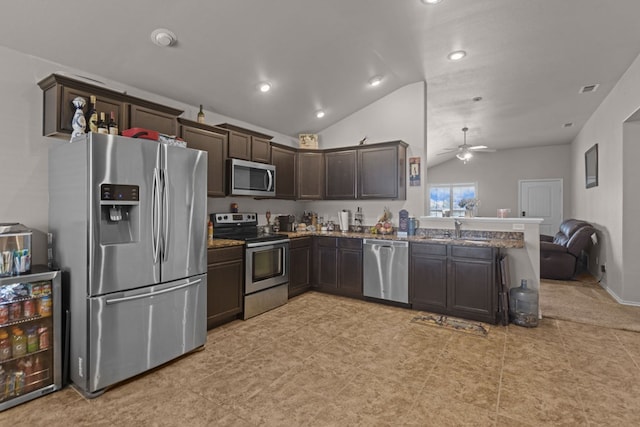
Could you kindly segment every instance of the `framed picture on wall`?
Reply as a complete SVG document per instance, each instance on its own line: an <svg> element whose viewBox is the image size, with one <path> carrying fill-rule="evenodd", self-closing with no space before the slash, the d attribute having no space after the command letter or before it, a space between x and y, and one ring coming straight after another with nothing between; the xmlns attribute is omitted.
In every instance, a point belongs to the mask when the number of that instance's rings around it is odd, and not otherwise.
<svg viewBox="0 0 640 427"><path fill-rule="evenodd" d="M596 144L586 151L585 156L585 170L586 188L590 188L598 186L598 144Z"/></svg>

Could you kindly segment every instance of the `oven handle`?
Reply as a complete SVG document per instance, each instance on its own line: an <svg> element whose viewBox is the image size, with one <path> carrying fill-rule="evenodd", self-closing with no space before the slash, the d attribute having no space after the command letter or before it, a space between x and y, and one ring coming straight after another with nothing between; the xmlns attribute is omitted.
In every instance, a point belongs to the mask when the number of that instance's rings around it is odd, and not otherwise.
<svg viewBox="0 0 640 427"><path fill-rule="evenodd" d="M269 241L252 243L248 243L246 246L248 248L252 248L277 245L290 242L290 239L281 239L283 240Z"/></svg>

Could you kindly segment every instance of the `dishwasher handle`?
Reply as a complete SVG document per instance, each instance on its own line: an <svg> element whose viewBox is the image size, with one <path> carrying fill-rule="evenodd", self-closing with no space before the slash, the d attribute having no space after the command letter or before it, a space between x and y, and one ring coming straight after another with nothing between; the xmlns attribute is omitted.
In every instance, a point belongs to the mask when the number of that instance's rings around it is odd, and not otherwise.
<svg viewBox="0 0 640 427"><path fill-rule="evenodd" d="M371 246L376 245L386 247L409 247L409 241L388 240L376 239L363 239L363 245Z"/></svg>

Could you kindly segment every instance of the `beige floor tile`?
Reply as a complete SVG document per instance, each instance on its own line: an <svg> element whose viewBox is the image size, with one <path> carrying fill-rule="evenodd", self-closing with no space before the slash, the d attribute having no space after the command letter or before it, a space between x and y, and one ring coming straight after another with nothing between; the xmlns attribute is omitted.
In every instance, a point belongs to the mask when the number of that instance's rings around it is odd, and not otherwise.
<svg viewBox="0 0 640 427"><path fill-rule="evenodd" d="M398 426L402 425L439 426L639 425L640 389L640 334L544 318L537 328L492 325L487 338L410 322L416 311L309 291L291 300L288 304L246 321L235 321L208 332L205 348L107 390L102 396L88 401L71 387L0 413L0 425L14 425L17 418L25 425L69 426L158 425L280 426Z"/></svg>

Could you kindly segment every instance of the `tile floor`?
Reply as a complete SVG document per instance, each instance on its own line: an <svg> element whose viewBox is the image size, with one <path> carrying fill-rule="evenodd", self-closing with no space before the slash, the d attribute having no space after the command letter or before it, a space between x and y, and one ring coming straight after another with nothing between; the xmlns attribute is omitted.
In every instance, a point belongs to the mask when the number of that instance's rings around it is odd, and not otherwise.
<svg viewBox="0 0 640 427"><path fill-rule="evenodd" d="M313 292L292 299L287 305L247 321L236 321L209 332L206 348L111 389L97 399L85 400L71 387L0 413L0 425L95 426L130 425L205 426L349 426L353 425L478 426L606 425L617 426L640 425L640 334L544 318L538 328L492 326L487 338L409 322L417 312Z"/></svg>

